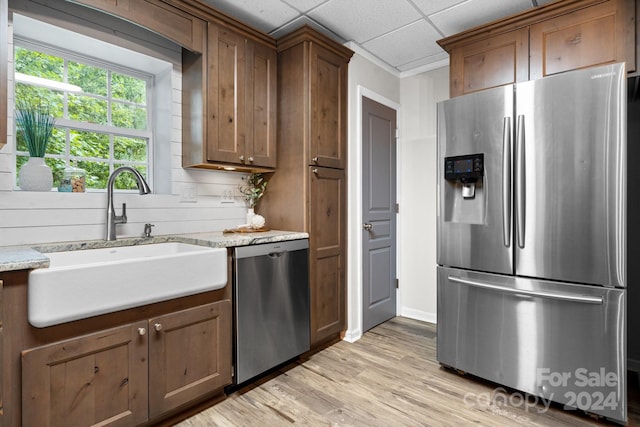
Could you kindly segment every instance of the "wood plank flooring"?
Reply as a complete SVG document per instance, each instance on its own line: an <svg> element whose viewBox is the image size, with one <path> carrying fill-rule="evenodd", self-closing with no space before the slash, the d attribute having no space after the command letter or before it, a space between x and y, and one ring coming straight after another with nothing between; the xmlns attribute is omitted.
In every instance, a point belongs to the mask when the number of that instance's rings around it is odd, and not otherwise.
<svg viewBox="0 0 640 427"><path fill-rule="evenodd" d="M497 385L467 376L463 376L442 367L436 362L436 338L435 325L405 318L397 317L368 331L357 343L340 342L302 361L290 364L279 371L230 395L227 399L180 423L179 427L224 426L257 426L264 427L297 425L312 426L477 426L597 426L616 425L606 421L593 419L581 413L562 410L559 405L552 405L546 412L543 405L527 406L518 392L502 393ZM640 401L637 378L634 374L630 379L630 426L640 425Z"/></svg>

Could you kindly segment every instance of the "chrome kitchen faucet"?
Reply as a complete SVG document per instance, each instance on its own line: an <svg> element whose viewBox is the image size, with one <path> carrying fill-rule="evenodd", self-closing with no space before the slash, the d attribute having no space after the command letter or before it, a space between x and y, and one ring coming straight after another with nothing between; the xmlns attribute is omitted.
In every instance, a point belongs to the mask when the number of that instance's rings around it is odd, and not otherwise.
<svg viewBox="0 0 640 427"><path fill-rule="evenodd" d="M121 173L127 171L131 172L136 180L139 192L140 195L151 194L151 189L141 174L134 168L127 166L123 166L114 170L110 175L107 186L107 194L108 200L106 224L105 240L111 241L116 239L116 224L124 224L127 222L126 211L126 203L122 203L122 215L116 215L113 200L113 188L116 177Z"/></svg>

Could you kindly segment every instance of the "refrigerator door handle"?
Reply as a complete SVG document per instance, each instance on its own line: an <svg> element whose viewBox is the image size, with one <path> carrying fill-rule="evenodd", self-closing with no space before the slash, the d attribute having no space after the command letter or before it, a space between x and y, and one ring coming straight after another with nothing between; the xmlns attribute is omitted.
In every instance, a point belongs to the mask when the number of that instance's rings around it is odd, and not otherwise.
<svg viewBox="0 0 640 427"><path fill-rule="evenodd" d="M502 292L511 294L545 298L566 301L593 304L603 304L603 298L583 295L571 295L552 292L536 291L510 288L471 280L464 279L453 276L448 276L449 281L470 286Z"/></svg>
<svg viewBox="0 0 640 427"><path fill-rule="evenodd" d="M511 243L511 162L511 117L504 117L503 130L503 212L503 241L505 247L510 247Z"/></svg>
<svg viewBox="0 0 640 427"><path fill-rule="evenodd" d="M518 245L521 249L525 247L525 142L524 125L525 127L524 115L517 115L516 136L516 208L517 222L516 226L517 230Z"/></svg>

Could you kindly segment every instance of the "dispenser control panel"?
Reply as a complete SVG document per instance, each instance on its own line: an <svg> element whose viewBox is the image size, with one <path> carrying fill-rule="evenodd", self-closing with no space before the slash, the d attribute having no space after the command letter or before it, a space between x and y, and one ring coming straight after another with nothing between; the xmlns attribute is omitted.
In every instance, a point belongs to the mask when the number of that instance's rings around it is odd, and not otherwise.
<svg viewBox="0 0 640 427"><path fill-rule="evenodd" d="M480 178L482 178L484 173L484 154L482 153L468 155L447 157L445 159L445 180L459 180L463 182L473 182Z"/></svg>

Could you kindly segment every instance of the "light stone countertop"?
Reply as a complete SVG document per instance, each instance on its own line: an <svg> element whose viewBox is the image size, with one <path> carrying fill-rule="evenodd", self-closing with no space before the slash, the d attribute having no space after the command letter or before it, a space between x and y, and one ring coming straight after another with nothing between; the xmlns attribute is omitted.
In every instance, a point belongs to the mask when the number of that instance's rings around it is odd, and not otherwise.
<svg viewBox="0 0 640 427"><path fill-rule="evenodd" d="M41 268L49 267L49 260L45 254L49 252L54 252L124 246L128 246L172 242L177 242L212 247L233 247L292 240L304 239L309 237L307 233L275 230L247 233L236 233L210 232L153 236L148 238L140 237L124 237L114 241L98 240L63 242L8 247L0 248L0 272Z"/></svg>

